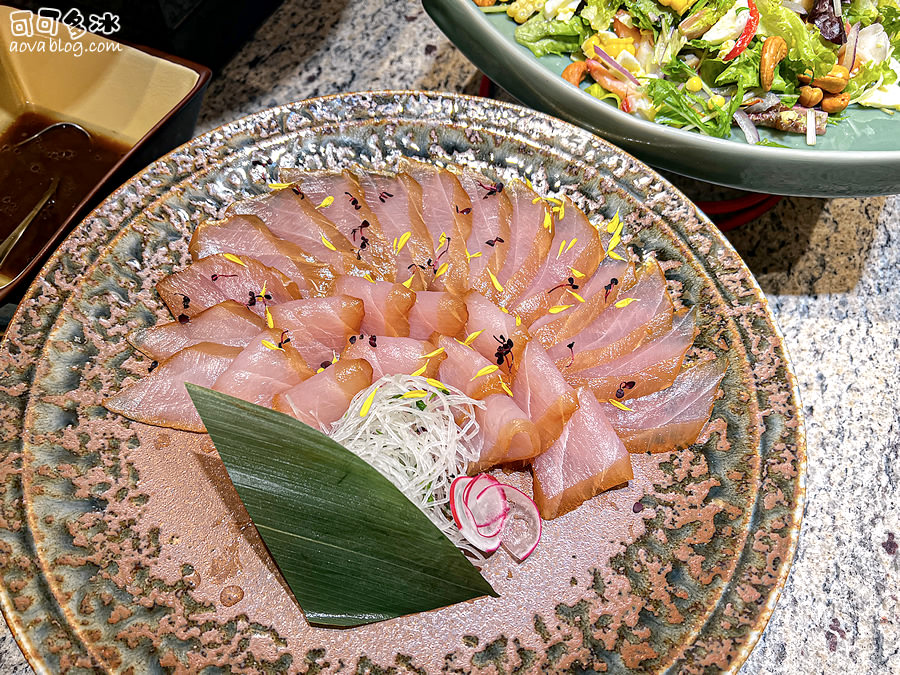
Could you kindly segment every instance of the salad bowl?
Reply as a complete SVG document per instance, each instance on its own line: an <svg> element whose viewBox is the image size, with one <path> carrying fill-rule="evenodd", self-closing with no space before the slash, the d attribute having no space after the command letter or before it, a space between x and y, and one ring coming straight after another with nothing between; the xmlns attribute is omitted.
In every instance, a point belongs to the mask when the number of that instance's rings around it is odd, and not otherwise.
<svg viewBox="0 0 900 675"><path fill-rule="evenodd" d="M846 119L837 124L828 124L826 134L818 137L815 146L808 146L804 135L760 129L761 138L787 147L748 145L737 126L728 138L717 138L658 124L624 112L561 79L560 74L571 61L568 56L547 55L537 58L514 38L516 23L504 13L486 14L470 0L423 0L424 8L447 36L485 75L526 105L582 126L630 152L652 166L708 182L750 191L809 197L855 197L900 193L900 119L882 110L852 105L845 112Z"/></svg>
<svg viewBox="0 0 900 675"><path fill-rule="evenodd" d="M613 672L736 671L752 649L774 608L796 548L805 498L805 436L795 378L768 304L748 269L720 232L671 184L632 157L582 129L524 108L460 95L389 91L346 94L285 105L224 125L171 152L118 189L77 228L43 268L18 309L0 347L0 466L0 606L23 651L37 670L153 671L157 669L314 672L526 672L589 669ZM168 317L154 284L189 263L188 240L198 223L221 214L233 201L268 192L283 169L396 168L404 158L466 165L501 180L530 179L538 192L569 196L595 223L619 213L629 248L660 260L669 282L698 313L698 348L727 354L727 372L710 421L696 444L677 452L633 455L635 479L546 524L540 546L522 565L498 553L481 570L500 595L347 630L312 627L305 619L249 525L235 517L237 497L208 436L128 422L103 407L103 401L149 367L125 339L135 326ZM527 477L518 472L507 479L528 491Z"/></svg>

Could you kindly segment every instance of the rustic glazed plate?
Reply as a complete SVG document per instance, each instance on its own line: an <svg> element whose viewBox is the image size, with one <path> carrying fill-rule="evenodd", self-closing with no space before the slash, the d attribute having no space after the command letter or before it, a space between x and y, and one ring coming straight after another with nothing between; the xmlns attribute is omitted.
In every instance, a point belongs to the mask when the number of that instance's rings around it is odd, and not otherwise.
<svg viewBox="0 0 900 675"><path fill-rule="evenodd" d="M222 127L175 150L119 189L78 228L44 267L19 309L0 348L2 419L0 518L0 600L7 620L29 660L38 670L179 671L413 672L652 671L736 671L757 640L775 604L795 550L805 492L805 447L796 387L780 336L759 287L732 247L680 193L641 163L584 130L519 107L460 96L411 92L377 92L321 98L264 111ZM158 280L188 263L188 236L198 222L221 213L228 202L265 191L281 167L338 168L357 162L370 168L393 168L402 156L469 165L500 178L529 177L539 192L571 195L594 219L620 212L632 248L661 260L671 286L699 310L701 330L691 356L707 351L728 358L728 371L711 420L697 445L678 453L634 456L635 478L627 487L603 495L545 525L543 542L522 566L499 553L483 569L499 596L346 631L308 627L248 523L208 437L139 425L105 411L101 401L151 365L124 341L134 327L170 319L153 287ZM525 475L510 474L509 481L529 485Z"/></svg>
<svg viewBox="0 0 900 675"><path fill-rule="evenodd" d="M829 127L812 148L806 145L805 136L760 128L760 136L788 147L748 146L737 127L728 139L719 139L658 124L621 111L562 80L559 75L571 61L568 57L550 55L538 58L515 40L514 32L517 24L504 13L485 14L470 0L422 0L425 9L442 30L479 69L523 103L583 126L629 151L653 166L716 184L765 193L814 197L856 197L900 193L900 120L880 110L854 105L846 110L846 121Z"/></svg>

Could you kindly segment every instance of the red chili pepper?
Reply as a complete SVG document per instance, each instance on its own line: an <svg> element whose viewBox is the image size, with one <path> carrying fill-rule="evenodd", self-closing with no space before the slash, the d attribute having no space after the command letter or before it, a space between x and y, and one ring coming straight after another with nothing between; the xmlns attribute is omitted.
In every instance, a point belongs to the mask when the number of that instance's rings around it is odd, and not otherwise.
<svg viewBox="0 0 900 675"><path fill-rule="evenodd" d="M733 47L723 59L727 61L735 58L745 51L751 40L756 34L760 19L760 14L753 0L747 0L749 11L749 18L742 33Z"/></svg>

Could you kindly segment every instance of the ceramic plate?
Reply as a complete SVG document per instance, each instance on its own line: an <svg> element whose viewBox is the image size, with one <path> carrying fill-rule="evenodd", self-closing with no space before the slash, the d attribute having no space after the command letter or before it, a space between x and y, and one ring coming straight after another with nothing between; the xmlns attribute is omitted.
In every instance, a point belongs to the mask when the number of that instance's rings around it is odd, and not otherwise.
<svg viewBox="0 0 900 675"><path fill-rule="evenodd" d="M563 81L558 75L571 62L568 57L552 56L537 58L514 38L516 23L505 14L485 14L470 0L422 0L426 10L442 30L471 61L489 77L521 101L541 111L566 119L598 134L629 151L654 166L705 181L758 192L813 197L868 196L900 192L900 119L880 111L855 105L848 109L846 122L828 126L826 136L818 137L816 146L806 146L805 137L760 128L761 136L790 147L784 148L747 145L737 127L729 139L717 139L647 121L618 110L615 106L597 99Z"/></svg>
<svg viewBox="0 0 900 675"><path fill-rule="evenodd" d="M617 672L736 670L749 653L772 611L795 550L804 498L805 448L796 387L780 336L760 289L733 249L678 191L641 163L584 130L520 107L460 96L414 92L377 92L316 99L258 113L220 128L172 152L119 189L78 228L44 267L19 308L0 349L2 420L0 519L0 598L8 622L33 666L54 671L80 666L127 672L156 672L160 667L313 672L520 672L590 669ZM372 168L392 168L402 156L469 165L503 180L529 176L539 192L571 195L594 219L621 213L630 247L661 260L672 288L699 311L701 331L693 350L727 355L728 371L710 422L697 445L677 453L634 456L635 478L627 487L600 496L545 526L543 542L522 566L502 554L492 557L483 572L501 595L346 631L309 628L239 510L238 500L207 436L135 424L106 411L100 402L151 365L125 342L126 333L140 325L170 318L153 288L158 279L188 264L187 240L196 223L221 213L228 202L265 191L281 167L338 168L357 162ZM528 484L525 475L511 474L510 481Z"/></svg>

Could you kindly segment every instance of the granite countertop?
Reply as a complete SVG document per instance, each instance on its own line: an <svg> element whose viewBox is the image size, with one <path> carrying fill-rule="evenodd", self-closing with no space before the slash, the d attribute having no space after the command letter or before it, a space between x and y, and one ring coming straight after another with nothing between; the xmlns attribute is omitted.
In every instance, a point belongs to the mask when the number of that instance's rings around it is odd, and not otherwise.
<svg viewBox="0 0 900 675"><path fill-rule="evenodd" d="M783 199L774 210L728 235L765 290L791 355L807 418L808 458L808 502L797 555L786 587L763 636L741 672L751 674L844 672L862 675L900 672L900 368L900 196L863 199ZM416 2L287 0L209 87L197 132L267 107L322 94L377 88L412 88L477 93L480 74L442 35ZM31 672L5 626L0 624L0 673ZM731 191L674 176L667 176L692 199L720 198Z"/></svg>

